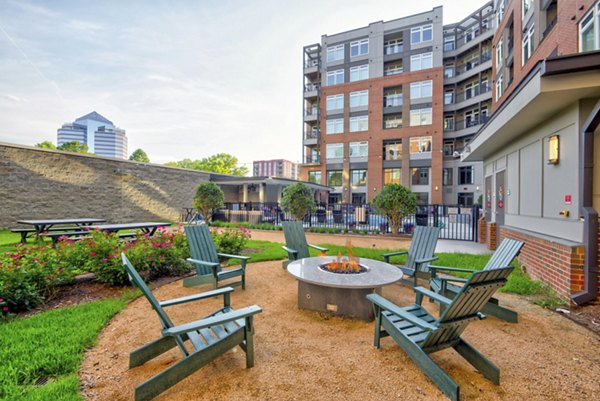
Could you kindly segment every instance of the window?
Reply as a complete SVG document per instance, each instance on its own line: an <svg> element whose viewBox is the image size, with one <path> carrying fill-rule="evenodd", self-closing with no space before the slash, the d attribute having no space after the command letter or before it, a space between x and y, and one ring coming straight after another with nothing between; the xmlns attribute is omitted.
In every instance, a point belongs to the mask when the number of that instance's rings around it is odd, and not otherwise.
<svg viewBox="0 0 600 401"><path fill-rule="evenodd" d="M352 57L356 57L362 55L368 54L369 52L369 39L365 39L358 41L354 41L350 43L350 56Z"/></svg>
<svg viewBox="0 0 600 401"><path fill-rule="evenodd" d="M415 71L425 69L432 68L432 53L424 53L411 56L411 71Z"/></svg>
<svg viewBox="0 0 600 401"><path fill-rule="evenodd" d="M390 141L384 141L383 146L383 156L384 160L402 160L402 144L401 140L394 140Z"/></svg>
<svg viewBox="0 0 600 401"><path fill-rule="evenodd" d="M328 159L343 158L343 144L341 143L338 143L334 144L327 144L326 147L326 158Z"/></svg>
<svg viewBox="0 0 600 401"><path fill-rule="evenodd" d="M443 50L446 51L450 51L455 49L455 41L454 36L446 36L445 38L444 36L444 41Z"/></svg>
<svg viewBox="0 0 600 401"><path fill-rule="evenodd" d="M458 185L466 185L473 184L474 182L474 171L473 166L467 166L465 167L459 167L459 170Z"/></svg>
<svg viewBox="0 0 600 401"><path fill-rule="evenodd" d="M423 25L423 26L411 28L411 43L414 44L431 41L433 37L433 29L432 25Z"/></svg>
<svg viewBox="0 0 600 401"><path fill-rule="evenodd" d="M452 183L453 180L452 177L453 169L451 168L445 168L443 169L442 184L444 186L450 186L454 185Z"/></svg>
<svg viewBox="0 0 600 401"><path fill-rule="evenodd" d="M339 44L341 45L331 46L327 48L327 62L335 61L344 59L344 44Z"/></svg>
<svg viewBox="0 0 600 401"><path fill-rule="evenodd" d="M359 142L350 142L349 146L350 156L351 158L362 157L367 157L368 155L368 142L366 141L363 141Z"/></svg>
<svg viewBox="0 0 600 401"><path fill-rule="evenodd" d="M343 68L338 70L332 71L328 71L327 74L327 85L333 85L340 84L344 82L344 72Z"/></svg>
<svg viewBox="0 0 600 401"><path fill-rule="evenodd" d="M496 102L502 95L502 89L503 91L502 84L502 76L498 76L496 80L496 91L495 96Z"/></svg>
<svg viewBox="0 0 600 401"><path fill-rule="evenodd" d="M312 183L319 184L321 184L322 175L321 171L309 171L308 176L308 181Z"/></svg>
<svg viewBox="0 0 600 401"><path fill-rule="evenodd" d="M580 52L596 50L600 49L600 1L584 16L579 25L579 48Z"/></svg>
<svg viewBox="0 0 600 401"><path fill-rule="evenodd" d="M343 124L344 120L342 119L328 119L326 122L326 134L334 134L343 133L344 131Z"/></svg>
<svg viewBox="0 0 600 401"><path fill-rule="evenodd" d="M395 40L391 40L384 43L384 54L386 55L400 53L403 51L403 40L401 39L397 39Z"/></svg>
<svg viewBox="0 0 600 401"><path fill-rule="evenodd" d="M474 202L474 197L473 193L458 193L458 204L463 207L469 207L473 206Z"/></svg>
<svg viewBox="0 0 600 401"><path fill-rule="evenodd" d="M431 146L432 136L427 136L425 137L414 137L410 138L410 154L417 154L422 153L431 152Z"/></svg>
<svg viewBox="0 0 600 401"><path fill-rule="evenodd" d="M326 107L327 111L334 110L343 109L344 95L342 94L337 94L339 95L335 95L327 96L326 101Z"/></svg>
<svg viewBox="0 0 600 401"><path fill-rule="evenodd" d="M429 168L425 167L423 168L412 168L412 179L411 181L412 185L429 185Z"/></svg>
<svg viewBox="0 0 600 401"><path fill-rule="evenodd" d="M401 169L399 168L387 168L383 170L384 172L384 185L395 183L393 184L401 184Z"/></svg>
<svg viewBox="0 0 600 401"><path fill-rule="evenodd" d="M386 64L384 68L384 76L399 74L403 72L403 66L402 62L397 62L399 63Z"/></svg>
<svg viewBox="0 0 600 401"><path fill-rule="evenodd" d="M368 106L368 90L363 90L365 91L351 92L350 95L350 108L355 107Z"/></svg>
<svg viewBox="0 0 600 401"><path fill-rule="evenodd" d="M384 115L384 120L383 127L384 129L401 128L402 126L402 114L397 113L399 114L394 114Z"/></svg>
<svg viewBox="0 0 600 401"><path fill-rule="evenodd" d="M336 187L342 186L342 171L338 170L330 170L332 171L327 171L327 185Z"/></svg>
<svg viewBox="0 0 600 401"><path fill-rule="evenodd" d="M366 114L365 116L351 117L350 116L349 122L350 120L349 131L352 132L363 131L367 131L368 129L368 117Z"/></svg>
<svg viewBox="0 0 600 401"><path fill-rule="evenodd" d="M447 105L452 104L454 101L454 90L446 90L444 94L444 104Z"/></svg>
<svg viewBox="0 0 600 401"><path fill-rule="evenodd" d="M364 65L358 66L350 68L350 82L356 82L354 81L364 80L369 78L369 68L368 63Z"/></svg>
<svg viewBox="0 0 600 401"><path fill-rule="evenodd" d="M410 85L410 94L411 99L415 99L428 97L432 97L432 80L427 81L413 82Z"/></svg>
<svg viewBox="0 0 600 401"><path fill-rule="evenodd" d="M402 91L401 87L393 88L385 90L384 95L384 107L393 107L402 106L403 102Z"/></svg>
<svg viewBox="0 0 600 401"><path fill-rule="evenodd" d="M502 57L502 52L503 40L501 40L497 43L496 50L496 69L499 69L502 65L503 61Z"/></svg>
<svg viewBox="0 0 600 401"><path fill-rule="evenodd" d="M534 32L534 26L530 26L532 27L523 35L522 46L522 66L528 61L532 54L534 49L534 44L533 40Z"/></svg>
<svg viewBox="0 0 600 401"><path fill-rule="evenodd" d="M362 169L360 170L352 170L350 171L351 179L351 185L354 186L364 186L366 185L367 177L367 170Z"/></svg>
<svg viewBox="0 0 600 401"><path fill-rule="evenodd" d="M454 150L454 142L452 141L445 141L443 146L443 150L444 156L453 156Z"/></svg>
<svg viewBox="0 0 600 401"><path fill-rule="evenodd" d="M410 126L415 126L428 125L432 124L432 108L422 108L424 109L410 110Z"/></svg>
<svg viewBox="0 0 600 401"><path fill-rule="evenodd" d="M444 131L453 131L454 129L454 116L445 116L444 119Z"/></svg>
<svg viewBox="0 0 600 401"><path fill-rule="evenodd" d="M454 64L446 64L444 70L444 77L446 78L450 78L454 76L455 68Z"/></svg>

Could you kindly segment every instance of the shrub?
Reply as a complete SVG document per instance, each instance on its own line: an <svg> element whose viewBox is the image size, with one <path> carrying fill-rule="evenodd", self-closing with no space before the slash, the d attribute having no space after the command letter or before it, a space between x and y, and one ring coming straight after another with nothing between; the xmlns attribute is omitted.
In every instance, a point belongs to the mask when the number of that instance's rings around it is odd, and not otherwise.
<svg viewBox="0 0 600 401"><path fill-rule="evenodd" d="M250 231L241 225L240 229L214 229L210 231L218 253L223 253L228 254L239 255L245 247L247 241L251 236Z"/></svg>

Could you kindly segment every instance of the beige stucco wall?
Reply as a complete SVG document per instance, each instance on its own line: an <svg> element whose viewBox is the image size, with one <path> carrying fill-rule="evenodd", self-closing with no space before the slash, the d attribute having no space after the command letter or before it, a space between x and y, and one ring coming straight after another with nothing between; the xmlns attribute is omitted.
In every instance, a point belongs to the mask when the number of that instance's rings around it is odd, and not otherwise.
<svg viewBox="0 0 600 401"><path fill-rule="evenodd" d="M203 172L94 156L90 156L0 143L0 228L13 227L21 219L65 218L86 217L103 218L110 222L123 222L164 220L177 221L182 207L191 207L196 185L209 179L209 174Z"/></svg>

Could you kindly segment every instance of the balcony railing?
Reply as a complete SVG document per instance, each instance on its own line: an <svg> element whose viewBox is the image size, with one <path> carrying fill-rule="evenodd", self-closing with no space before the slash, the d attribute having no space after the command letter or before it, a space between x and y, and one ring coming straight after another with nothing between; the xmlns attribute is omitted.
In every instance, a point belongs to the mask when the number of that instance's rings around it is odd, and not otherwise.
<svg viewBox="0 0 600 401"><path fill-rule="evenodd" d="M307 92L313 91L317 91L320 89L320 85L318 84L306 84L304 88L304 91Z"/></svg>

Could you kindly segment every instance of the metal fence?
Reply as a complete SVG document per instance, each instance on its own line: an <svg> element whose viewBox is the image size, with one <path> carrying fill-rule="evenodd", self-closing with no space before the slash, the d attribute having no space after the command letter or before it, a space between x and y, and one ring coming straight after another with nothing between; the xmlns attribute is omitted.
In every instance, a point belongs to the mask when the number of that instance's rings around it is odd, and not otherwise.
<svg viewBox="0 0 600 401"><path fill-rule="evenodd" d="M480 214L480 209L478 205L470 207L462 207L458 205L426 205L418 207L416 213L404 219L399 233L411 235L416 225L441 227L440 239L449 239L471 241L477 241L477 224ZM390 229L387 220L383 215L378 213L368 204L319 204L314 212L309 213L303 221L306 228L316 227L338 229L344 232L351 232L365 234L389 233ZM213 221L238 222L247 222L253 224L262 224L281 225L282 221L291 220L292 216L282 211L278 203L226 203L225 207L213 213ZM182 221L189 221L194 219L194 209L186 208L182 213Z"/></svg>

